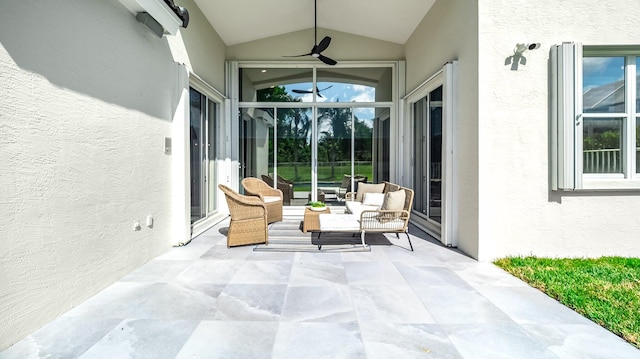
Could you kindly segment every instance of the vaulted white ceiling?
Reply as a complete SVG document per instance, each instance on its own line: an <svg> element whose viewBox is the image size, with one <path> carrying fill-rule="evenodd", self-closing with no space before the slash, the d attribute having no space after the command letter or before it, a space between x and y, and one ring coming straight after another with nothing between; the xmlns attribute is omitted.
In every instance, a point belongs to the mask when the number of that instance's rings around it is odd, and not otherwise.
<svg viewBox="0 0 640 359"><path fill-rule="evenodd" d="M311 28L314 26L314 0L194 0L211 24L227 45L231 45ZM364 36L400 44L405 43L436 0L317 0L317 23L318 27Z"/></svg>

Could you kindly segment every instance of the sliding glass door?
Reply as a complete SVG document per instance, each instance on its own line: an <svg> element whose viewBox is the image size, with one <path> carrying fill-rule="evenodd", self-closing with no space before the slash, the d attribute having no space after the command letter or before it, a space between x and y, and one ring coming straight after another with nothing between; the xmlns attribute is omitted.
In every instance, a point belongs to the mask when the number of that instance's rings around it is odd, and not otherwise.
<svg viewBox="0 0 640 359"><path fill-rule="evenodd" d="M240 68L239 78L243 79L240 94L239 112L240 116L240 156L241 178L250 177L262 178L274 187L285 189L287 182L292 190L290 201L284 204L304 205L310 200L322 200L339 206L343 201L345 191L355 190L355 179L369 182L389 180L390 121L388 119L391 109L389 101L376 102L378 98L382 100L390 99L390 90L386 87L390 81L391 72L384 69L317 69L312 66L308 68L267 68ZM375 86L377 81L382 81L386 85ZM385 113L387 121L379 119ZM370 75L371 80L363 80Z"/></svg>
<svg viewBox="0 0 640 359"><path fill-rule="evenodd" d="M447 246L457 246L458 228L457 185L456 121L457 95L456 83L457 73L457 60L446 64L428 80L406 96L407 120L404 127L409 134L403 148L411 165L403 173L406 178L411 178L414 191L414 201L412 221L415 225L423 229Z"/></svg>
<svg viewBox="0 0 640 359"><path fill-rule="evenodd" d="M374 169L379 163L374 163L375 145L381 144L374 138L374 108L360 107L344 107L340 108L318 108L318 186L321 190L342 185L343 181L353 178L354 191L356 179L363 182L375 182Z"/></svg>
<svg viewBox="0 0 640 359"><path fill-rule="evenodd" d="M200 91L190 87L190 186L191 220L192 224L204 218L210 213L216 210L216 204L215 161L216 117L218 109L217 104Z"/></svg>
<svg viewBox="0 0 640 359"><path fill-rule="evenodd" d="M415 199L414 210L422 214L434 223L441 224L442 196L442 92L442 85L428 93L428 95L413 104L413 116L414 120L413 131L413 138L415 158L414 165L414 183Z"/></svg>
<svg viewBox="0 0 640 359"><path fill-rule="evenodd" d="M241 178L252 177L260 178L269 184L291 194L285 199L285 204L289 204L296 198L306 198L311 189L312 124L313 118L311 108L297 107L251 107L241 109L240 131L241 135Z"/></svg>

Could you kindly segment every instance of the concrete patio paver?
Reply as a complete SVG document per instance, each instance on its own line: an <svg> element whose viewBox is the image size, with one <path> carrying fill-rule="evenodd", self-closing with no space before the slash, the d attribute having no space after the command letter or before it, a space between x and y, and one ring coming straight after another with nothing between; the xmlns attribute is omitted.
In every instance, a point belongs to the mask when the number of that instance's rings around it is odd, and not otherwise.
<svg viewBox="0 0 640 359"><path fill-rule="evenodd" d="M195 239L188 246L173 248L1 353L0 358L337 358L640 358L640 350L491 264L478 262L452 249L443 247L415 228L411 230L414 253L406 250L406 240L387 237L395 244L372 246L371 252L321 253L300 252L254 252L252 246L227 249L222 229L229 224L225 221Z"/></svg>

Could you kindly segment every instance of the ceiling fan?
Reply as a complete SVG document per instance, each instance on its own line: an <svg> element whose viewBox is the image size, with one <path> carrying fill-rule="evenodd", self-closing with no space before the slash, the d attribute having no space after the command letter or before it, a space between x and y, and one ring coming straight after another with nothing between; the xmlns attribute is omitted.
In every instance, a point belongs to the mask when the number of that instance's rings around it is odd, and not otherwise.
<svg viewBox="0 0 640 359"><path fill-rule="evenodd" d="M292 89L291 91L295 93L302 94L309 94L313 93L313 90L308 90ZM329 86L323 89L318 89L316 86L316 93L318 97L323 98L323 96L319 93L332 87L332 85Z"/></svg>
<svg viewBox="0 0 640 359"><path fill-rule="evenodd" d="M327 49L331 41L331 37L325 36L318 44L317 39L317 0L314 0L314 39L315 43L310 52L302 55L284 56L285 57L296 57L311 56L317 58L323 62L328 65L334 65L338 62L321 54L325 49Z"/></svg>

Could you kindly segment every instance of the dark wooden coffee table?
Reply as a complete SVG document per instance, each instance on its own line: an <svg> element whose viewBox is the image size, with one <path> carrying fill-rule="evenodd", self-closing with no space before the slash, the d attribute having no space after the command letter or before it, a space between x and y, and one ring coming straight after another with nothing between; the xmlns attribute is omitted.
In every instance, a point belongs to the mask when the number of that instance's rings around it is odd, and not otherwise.
<svg viewBox="0 0 640 359"><path fill-rule="evenodd" d="M321 214L327 214L331 213L331 212L328 206L322 211L316 211L312 210L308 207L305 208L303 223L303 232L306 233L310 231L317 231L320 229L319 216Z"/></svg>

